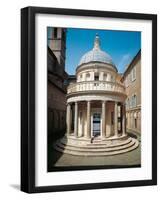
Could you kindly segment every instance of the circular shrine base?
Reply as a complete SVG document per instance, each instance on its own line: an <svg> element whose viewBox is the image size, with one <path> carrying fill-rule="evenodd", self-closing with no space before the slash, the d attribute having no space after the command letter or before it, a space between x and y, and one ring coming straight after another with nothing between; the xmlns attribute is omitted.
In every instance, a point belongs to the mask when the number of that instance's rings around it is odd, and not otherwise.
<svg viewBox="0 0 161 200"><path fill-rule="evenodd" d="M54 147L57 151L73 155L86 156L107 156L125 153L131 151L135 149L139 146L139 144L138 140L127 135L123 135L118 137L103 138L97 137L92 140L87 138L81 137L75 138L77 137L71 136L65 136L54 143Z"/></svg>

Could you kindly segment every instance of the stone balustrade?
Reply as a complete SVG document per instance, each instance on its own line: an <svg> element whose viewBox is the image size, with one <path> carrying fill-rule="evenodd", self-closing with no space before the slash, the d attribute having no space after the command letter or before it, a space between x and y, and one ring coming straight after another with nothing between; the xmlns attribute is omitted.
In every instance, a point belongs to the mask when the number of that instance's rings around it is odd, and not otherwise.
<svg viewBox="0 0 161 200"><path fill-rule="evenodd" d="M69 85L67 90L67 94L78 92L85 91L93 91L91 90L96 91L105 91L114 92L125 93L125 87L123 85L116 82L100 81L85 81L81 82L73 83Z"/></svg>

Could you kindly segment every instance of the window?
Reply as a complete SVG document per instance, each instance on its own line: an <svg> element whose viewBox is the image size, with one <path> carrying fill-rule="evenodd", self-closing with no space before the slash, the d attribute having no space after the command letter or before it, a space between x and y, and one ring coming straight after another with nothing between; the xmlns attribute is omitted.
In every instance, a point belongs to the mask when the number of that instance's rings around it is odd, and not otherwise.
<svg viewBox="0 0 161 200"><path fill-rule="evenodd" d="M99 79L99 75L95 75L94 78L95 81L98 81Z"/></svg>
<svg viewBox="0 0 161 200"><path fill-rule="evenodd" d="M136 67L134 67L131 72L131 81L134 81L136 78Z"/></svg>
<svg viewBox="0 0 161 200"><path fill-rule="evenodd" d="M136 95L133 95L131 98L130 108L133 108L137 106L137 99Z"/></svg>

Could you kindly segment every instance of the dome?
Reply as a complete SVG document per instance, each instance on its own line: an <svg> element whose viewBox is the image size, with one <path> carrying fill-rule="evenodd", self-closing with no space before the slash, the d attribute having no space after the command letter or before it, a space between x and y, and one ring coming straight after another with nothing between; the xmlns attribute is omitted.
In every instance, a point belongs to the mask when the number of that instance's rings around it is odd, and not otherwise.
<svg viewBox="0 0 161 200"><path fill-rule="evenodd" d="M79 63L79 65L80 65L91 62L100 62L109 64L115 66L113 62L111 57L105 52L100 49L100 42L99 37L100 36L96 35L94 43L94 46L92 50L83 55Z"/></svg>

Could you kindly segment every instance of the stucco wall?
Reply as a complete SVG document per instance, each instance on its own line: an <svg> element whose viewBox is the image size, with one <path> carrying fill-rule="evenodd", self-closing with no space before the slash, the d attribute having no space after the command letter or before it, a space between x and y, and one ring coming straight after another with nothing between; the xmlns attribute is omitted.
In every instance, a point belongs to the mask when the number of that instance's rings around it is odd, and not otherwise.
<svg viewBox="0 0 161 200"><path fill-rule="evenodd" d="M141 132L141 56L139 53L138 56L134 59L132 64L131 65L127 70L125 75L124 76L124 83L126 86L125 88L127 96L127 99L129 99L134 95L136 95L136 106L129 107L129 104L126 108L126 117L127 131L131 132L132 131L136 132L140 134ZM134 67L136 68L136 79L127 84L126 82L128 78Z"/></svg>

